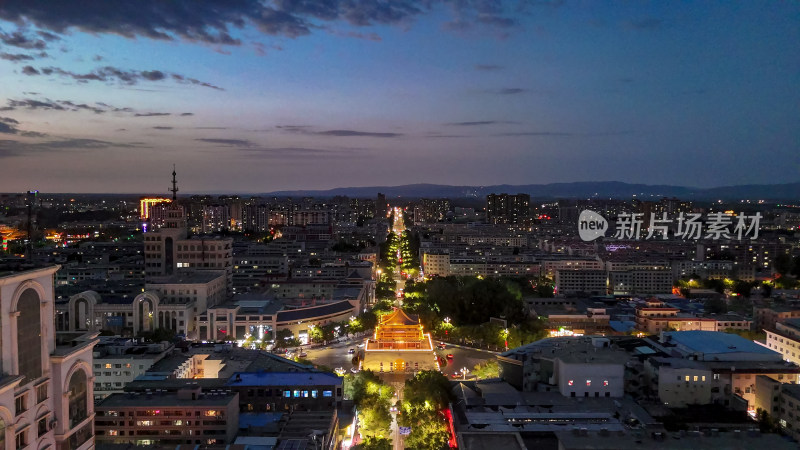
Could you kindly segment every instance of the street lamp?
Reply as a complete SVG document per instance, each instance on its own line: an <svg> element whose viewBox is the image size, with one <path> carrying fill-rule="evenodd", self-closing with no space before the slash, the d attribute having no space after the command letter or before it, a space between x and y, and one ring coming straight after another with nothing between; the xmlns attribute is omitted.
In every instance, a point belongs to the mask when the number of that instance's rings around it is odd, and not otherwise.
<svg viewBox="0 0 800 450"><path fill-rule="evenodd" d="M459 371L462 372L464 378L463 379L465 382L467 374L470 371L465 367L464 367Z"/></svg>
<svg viewBox="0 0 800 450"><path fill-rule="evenodd" d="M505 348L506 352L508 349L508 340L509 330L508 328L504 328L506 329L502 330L501 334L504 340Z"/></svg>

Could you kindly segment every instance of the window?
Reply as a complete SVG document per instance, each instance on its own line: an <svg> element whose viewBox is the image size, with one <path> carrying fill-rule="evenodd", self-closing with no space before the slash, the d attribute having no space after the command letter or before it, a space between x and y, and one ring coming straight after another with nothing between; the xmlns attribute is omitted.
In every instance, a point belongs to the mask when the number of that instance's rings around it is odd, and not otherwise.
<svg viewBox="0 0 800 450"><path fill-rule="evenodd" d="M68 409L70 429L88 417L87 396L88 398L87 381L86 373L82 370L77 370L70 378L68 387L69 389L68 394L69 410Z"/></svg>
<svg viewBox="0 0 800 450"><path fill-rule="evenodd" d="M48 398L48 383L43 383L36 387L36 404L40 403L44 401Z"/></svg>
<svg viewBox="0 0 800 450"><path fill-rule="evenodd" d="M688 382L690 381L690 376L688 375L685 376L685 381Z"/></svg>
<svg viewBox="0 0 800 450"><path fill-rule="evenodd" d="M19 374L25 378L20 382L21 386L42 376L42 367L41 309L39 294L33 289L28 288L20 295L17 305L18 314L17 321L17 353Z"/></svg>
<svg viewBox="0 0 800 450"><path fill-rule="evenodd" d="M302 390L302 395L304 398L308 398L309 394L309 391L305 390L303 392Z"/></svg>
<svg viewBox="0 0 800 450"><path fill-rule="evenodd" d="M326 390L327 391L323 391L323 397L332 397L332 391Z"/></svg>
<svg viewBox="0 0 800 450"><path fill-rule="evenodd" d="M300 391L298 390L294 390L293 393L293 397L295 398L299 398L300 396Z"/></svg>
<svg viewBox="0 0 800 450"><path fill-rule="evenodd" d="M108 363L106 363L104 367L107 369L111 369L112 368L112 364Z"/></svg>
<svg viewBox="0 0 800 450"><path fill-rule="evenodd" d="M698 380L698 376L695 375L693 378L693 381L697 382Z"/></svg>
<svg viewBox="0 0 800 450"><path fill-rule="evenodd" d="M39 437L47 433L48 429L48 420L49 416L45 416L37 420L37 437Z"/></svg>
<svg viewBox="0 0 800 450"><path fill-rule="evenodd" d="M311 393L312 398L317 398L318 396L318 391L316 390L312 390Z"/></svg>
<svg viewBox="0 0 800 450"><path fill-rule="evenodd" d="M27 446L28 444L28 429L26 428L16 434L16 449L21 449Z"/></svg>
<svg viewBox="0 0 800 450"><path fill-rule="evenodd" d="M23 393L23 394L15 398L15 409L16 415L17 415L21 414L27 410L27 393Z"/></svg>
<svg viewBox="0 0 800 450"><path fill-rule="evenodd" d="M291 391L287 390L283 391L283 397L288 398L292 397L291 396Z"/></svg>

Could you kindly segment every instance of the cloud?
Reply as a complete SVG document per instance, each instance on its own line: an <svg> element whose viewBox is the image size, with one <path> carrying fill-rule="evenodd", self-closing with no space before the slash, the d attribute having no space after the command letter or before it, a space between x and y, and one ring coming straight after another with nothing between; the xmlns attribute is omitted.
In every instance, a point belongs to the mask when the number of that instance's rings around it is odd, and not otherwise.
<svg viewBox="0 0 800 450"><path fill-rule="evenodd" d="M154 126L153 129L162 130L171 130L174 128L170 126Z"/></svg>
<svg viewBox="0 0 800 450"><path fill-rule="evenodd" d="M100 55L95 55L92 59L92 61L99 62L104 60L104 57Z"/></svg>
<svg viewBox="0 0 800 450"><path fill-rule="evenodd" d="M172 113L156 112L150 112L146 113L138 113L134 114L134 117L146 117L165 116L170 116L171 114Z"/></svg>
<svg viewBox="0 0 800 450"><path fill-rule="evenodd" d="M9 99L6 107L0 107L0 111L9 111L18 109L37 110L71 111L75 112L83 110L99 114L110 112L120 112L129 113L134 111L130 108L117 108L105 103L99 102L92 104L80 103L67 100L56 100L44 99L40 100L27 98L21 100Z"/></svg>
<svg viewBox="0 0 800 450"><path fill-rule="evenodd" d="M59 139L35 143L22 142L14 140L0 140L0 158L5 157L10 157L33 153L50 153L66 151L85 151L102 149L123 148L140 148L144 146L143 143L122 143L91 139Z"/></svg>
<svg viewBox="0 0 800 450"><path fill-rule="evenodd" d="M362 151L360 149L350 148L328 149L321 149L302 147L293 147L261 148L257 148L241 148L240 151L250 156L257 157L264 157L285 159L306 158L321 158L332 157L341 158L351 156Z"/></svg>
<svg viewBox="0 0 800 450"><path fill-rule="evenodd" d="M87 0L78 8L68 2L48 1L12 1L0 2L0 19L26 27L35 26L44 40L31 38L24 34L17 42L22 45L44 46L47 40L57 40L59 35L76 30L92 34L113 34L132 39L143 37L148 39L171 41L178 40L206 44L219 51L219 46L239 46L243 42L235 35L237 30L252 26L264 35L297 38L319 30L330 30L332 25L342 23L357 27L366 27L376 25L407 25L436 7L438 2L427 0L276 0L269 1L255 0L199 1L193 0L138 0L134 2L111 2L103 0ZM518 25L514 15L527 12L516 3L496 0L452 1L447 1L452 17L451 23L467 28L475 24L488 27L507 28ZM348 37L376 39L377 35L370 33L347 32ZM8 35L10 40L16 35Z"/></svg>
<svg viewBox="0 0 800 450"><path fill-rule="evenodd" d="M487 64L477 64L474 66L476 70L485 71L495 71L503 69L504 67L499 65Z"/></svg>
<svg viewBox="0 0 800 450"><path fill-rule="evenodd" d="M0 53L0 59L2 59L14 62L27 61L32 60L35 58L29 55L23 54Z"/></svg>
<svg viewBox="0 0 800 450"><path fill-rule="evenodd" d="M352 31L346 32L332 29L327 31L333 35L343 37L361 39L368 40L377 42L382 41L381 36L374 32L368 33L364 33Z"/></svg>
<svg viewBox="0 0 800 450"><path fill-rule="evenodd" d="M194 113L188 112L183 112L185 113L182 113L179 115L184 117L187 116L194 116Z"/></svg>
<svg viewBox="0 0 800 450"><path fill-rule="evenodd" d="M635 20L631 20L625 23L627 28L637 30L653 30L659 28L663 25L663 20L655 18L649 17Z"/></svg>
<svg viewBox="0 0 800 450"><path fill-rule="evenodd" d="M253 147L256 145L252 142L247 140L231 139L205 138L194 139L198 141L229 147Z"/></svg>
<svg viewBox="0 0 800 450"><path fill-rule="evenodd" d="M47 46L45 41L41 39L26 35L22 30L18 30L9 34L0 31L0 40L3 44L20 48L31 50L44 50ZM2 9L1 5L0 9Z"/></svg>
<svg viewBox="0 0 800 450"><path fill-rule="evenodd" d="M446 123L443 125L450 126L482 126L486 125L507 124L516 124L520 122L506 121L468 121L466 122L460 122Z"/></svg>
<svg viewBox="0 0 800 450"><path fill-rule="evenodd" d="M552 137L559 137L576 136L576 134L567 132L560 132L538 131L531 131L529 132L509 132L492 134L492 136L505 136L509 137L524 136L529 136Z"/></svg>
<svg viewBox="0 0 800 450"><path fill-rule="evenodd" d="M351 130L328 130L326 131L316 132L312 134L325 136L348 137L369 137L390 138L399 137L403 135L398 133L378 132L367 132Z"/></svg>
<svg viewBox="0 0 800 450"><path fill-rule="evenodd" d="M14 125L2 122L0 122L0 133L7 134L15 134L19 131Z"/></svg>
<svg viewBox="0 0 800 450"><path fill-rule="evenodd" d="M501 88L503 89L490 90L486 92L501 95L514 95L523 93L527 92L527 90L522 88Z"/></svg>
<svg viewBox="0 0 800 450"><path fill-rule="evenodd" d="M12 118L8 117L0 117L0 123L12 124L13 125L18 125L19 123L18 121Z"/></svg>
<svg viewBox="0 0 800 450"><path fill-rule="evenodd" d="M86 73L79 73L62 69L57 67L45 67L38 70L30 66L23 67L23 73L27 75L39 75L40 73L44 75L55 75L63 77L71 78L79 82L84 83L91 81L97 81L110 83L115 82L125 85L135 85L142 81L162 81L170 78L181 84L189 84L207 87L217 90L225 90L217 86L189 77L173 73L168 73L158 70L148 70L142 71L122 69L110 66L100 67Z"/></svg>

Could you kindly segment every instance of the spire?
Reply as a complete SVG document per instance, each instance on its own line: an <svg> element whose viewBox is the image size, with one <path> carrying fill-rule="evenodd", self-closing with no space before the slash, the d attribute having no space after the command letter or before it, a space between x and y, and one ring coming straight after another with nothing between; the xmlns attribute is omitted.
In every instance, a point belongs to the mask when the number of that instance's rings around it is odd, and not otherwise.
<svg viewBox="0 0 800 450"><path fill-rule="evenodd" d="M172 180L172 188L169 190L173 193L173 197L172 200L175 201L177 200L177 194L178 190L177 186L176 175L175 165L173 165Z"/></svg>

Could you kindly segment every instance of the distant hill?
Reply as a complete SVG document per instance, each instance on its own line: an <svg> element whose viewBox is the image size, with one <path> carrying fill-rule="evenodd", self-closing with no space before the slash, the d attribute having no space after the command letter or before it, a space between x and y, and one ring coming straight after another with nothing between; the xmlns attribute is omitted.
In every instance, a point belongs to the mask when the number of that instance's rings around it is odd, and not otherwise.
<svg viewBox="0 0 800 450"><path fill-rule="evenodd" d="M800 200L800 183L795 183L768 185L745 185L710 188L699 188L664 185L631 184L620 182L576 182L564 183L517 185L468 186L456 186L429 184L416 184L397 186L349 187L326 190L307 190L279 191L261 194L265 196L293 196L330 197L337 196L360 197L374 197L379 191L389 198L405 197L409 198L436 197L462 198L467 197L483 197L490 193L525 193L536 199L579 198L604 198L629 199L635 196L643 199L648 198L675 197L694 200L738 200L742 199L759 200Z"/></svg>

